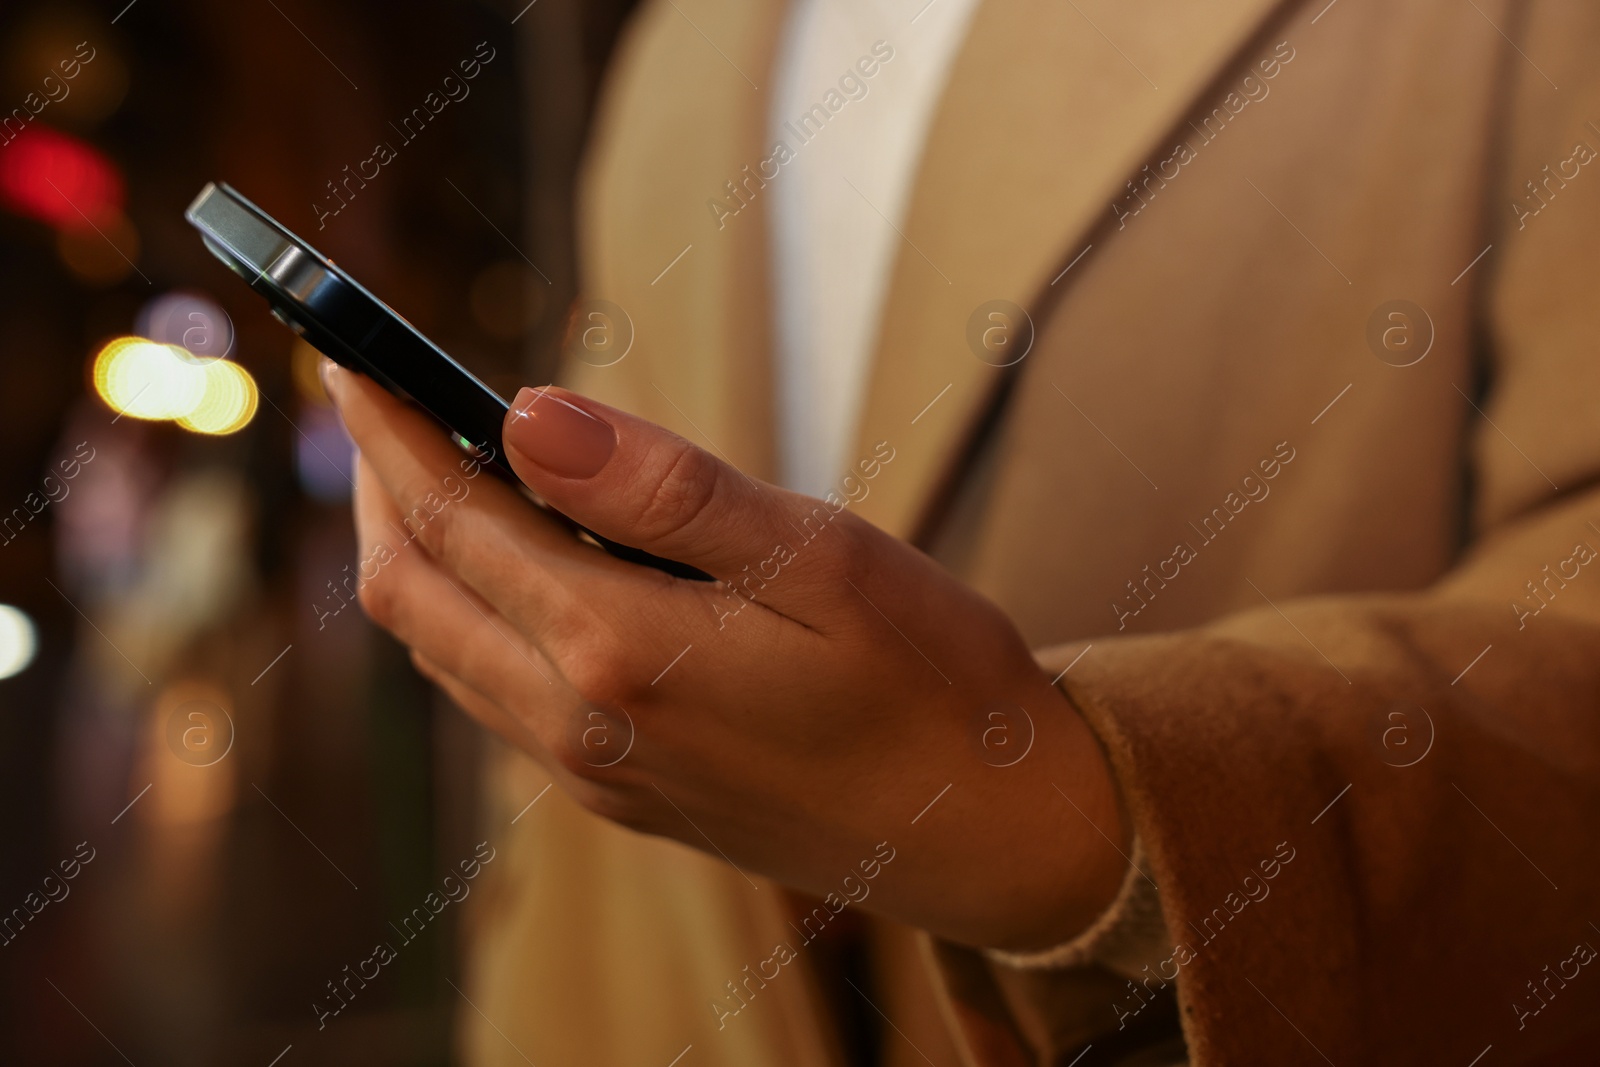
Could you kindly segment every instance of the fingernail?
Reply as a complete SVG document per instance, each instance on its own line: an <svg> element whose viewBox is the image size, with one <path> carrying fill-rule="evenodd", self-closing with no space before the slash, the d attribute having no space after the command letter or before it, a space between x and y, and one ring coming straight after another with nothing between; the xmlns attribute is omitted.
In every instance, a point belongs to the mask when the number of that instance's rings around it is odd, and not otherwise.
<svg viewBox="0 0 1600 1067"><path fill-rule="evenodd" d="M339 366L331 359L323 355L319 360L318 367L319 377L325 393L332 399L332 381Z"/></svg>
<svg viewBox="0 0 1600 1067"><path fill-rule="evenodd" d="M544 390L525 387L518 393L504 429L505 443L541 467L558 476L576 479L586 479L598 473L610 458L616 443L616 433L609 424Z"/></svg>

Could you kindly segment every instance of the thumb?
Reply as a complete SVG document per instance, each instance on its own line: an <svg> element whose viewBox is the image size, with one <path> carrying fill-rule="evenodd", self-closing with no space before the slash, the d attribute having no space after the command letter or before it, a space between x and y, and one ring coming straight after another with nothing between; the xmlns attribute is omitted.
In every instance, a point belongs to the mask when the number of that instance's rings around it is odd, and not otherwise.
<svg viewBox="0 0 1600 1067"><path fill-rule="evenodd" d="M508 461L522 481L563 514L606 539L693 566L726 580L773 557L776 547L794 543L801 530L825 530L836 512L823 502L756 481L710 453L662 427L558 387L522 388L506 417L502 435Z"/></svg>

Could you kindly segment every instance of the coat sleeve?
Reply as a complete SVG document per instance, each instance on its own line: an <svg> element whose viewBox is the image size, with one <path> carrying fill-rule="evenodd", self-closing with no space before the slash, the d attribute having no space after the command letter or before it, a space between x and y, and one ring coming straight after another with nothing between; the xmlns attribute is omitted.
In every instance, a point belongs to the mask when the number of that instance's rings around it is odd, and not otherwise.
<svg viewBox="0 0 1600 1067"><path fill-rule="evenodd" d="M1423 592L1305 598L1223 618L1199 629L1153 636L1101 637L1061 685L1104 743L1159 891L1169 942L1148 985L1152 1012L1176 1004L1194 1063L1471 1063L1489 1046L1520 1063L1600 1044L1600 964L1591 964L1600 931L1600 488L1600 78L1600 16L1591 4L1543 3L1511 6L1506 83L1484 241L1493 245L1472 277L1485 376L1462 461L1472 487L1470 534L1452 571ZM935 949L948 993L974 1006L979 985L1034 1047L1016 1062L1065 1062L1095 1031L1028 1024L1063 1019L1063 974L1030 972L942 944ZM1143 998L1115 981L1094 988L1107 1032ZM1038 654L1047 670L1066 666L1078 649L1053 647Z"/></svg>

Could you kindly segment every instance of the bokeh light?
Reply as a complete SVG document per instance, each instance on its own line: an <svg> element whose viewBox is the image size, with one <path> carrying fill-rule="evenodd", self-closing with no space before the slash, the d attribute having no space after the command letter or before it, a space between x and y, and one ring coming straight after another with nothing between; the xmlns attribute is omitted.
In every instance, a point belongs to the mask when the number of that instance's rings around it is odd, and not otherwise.
<svg viewBox="0 0 1600 1067"><path fill-rule="evenodd" d="M121 415L150 420L169 420L182 417L199 405L206 391L203 364L183 358L175 347L136 337L124 337L112 341L103 348L95 361L94 380L96 390L109 406Z"/></svg>
<svg viewBox="0 0 1600 1067"><path fill-rule="evenodd" d="M113 114L126 98L131 73L119 47L104 34L104 15L96 18L76 5L50 4L30 19L8 25L4 47L3 83L6 98L21 102L29 92L41 94L49 100L39 117L55 125L80 130L89 128ZM7 8L27 6L7 4Z"/></svg>
<svg viewBox="0 0 1600 1067"><path fill-rule="evenodd" d="M176 419L178 425L195 432L212 435L224 435L236 432L248 424L254 416L259 402L257 386L250 374L237 364L227 360L216 359L203 363L204 387L200 401L190 411Z"/></svg>
<svg viewBox="0 0 1600 1067"><path fill-rule="evenodd" d="M34 123L14 138L0 155L0 204L16 213L62 229L87 229L120 217L124 196L122 177L113 164L87 142Z"/></svg>
<svg viewBox="0 0 1600 1067"><path fill-rule="evenodd" d="M214 301L204 295L182 291L173 291L154 298L140 309L134 327L139 335L161 343L181 346L193 355L204 358L222 358L231 354L235 340L234 328L226 312Z"/></svg>
<svg viewBox="0 0 1600 1067"><path fill-rule="evenodd" d="M291 376L297 390L303 400L314 405L326 405L330 402L320 377L320 365L324 355L302 338L295 338L290 354Z"/></svg>
<svg viewBox="0 0 1600 1067"><path fill-rule="evenodd" d="M355 447L335 409L329 403L302 407L297 419L300 432L295 439L296 472L300 485L309 496L323 502L336 503L350 499L355 471Z"/></svg>
<svg viewBox="0 0 1600 1067"><path fill-rule="evenodd" d="M0 679L8 678L23 671L33 660L37 647L36 629L30 617L15 606L0 604Z"/></svg>
<svg viewBox="0 0 1600 1067"><path fill-rule="evenodd" d="M138 337L122 337L109 342L95 358L93 376L96 392L119 415L154 421L174 421L187 430L210 435L227 435L245 427L253 417L259 402L258 388L247 370L228 360L199 358L180 346L165 344Z"/></svg>

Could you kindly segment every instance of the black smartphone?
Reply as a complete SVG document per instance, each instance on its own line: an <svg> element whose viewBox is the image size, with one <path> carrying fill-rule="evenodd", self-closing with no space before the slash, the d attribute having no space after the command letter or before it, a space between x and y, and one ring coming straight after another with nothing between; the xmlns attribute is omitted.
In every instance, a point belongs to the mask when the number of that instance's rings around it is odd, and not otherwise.
<svg viewBox="0 0 1600 1067"><path fill-rule="evenodd" d="M503 457L501 429L510 405L500 396L332 262L225 183L208 183L186 210L185 218L199 231L208 249L267 300L273 315L337 363L367 375L395 395L419 405L445 427L458 442L514 484L521 484ZM616 557L685 578L710 580L705 572L599 536L562 516L568 526Z"/></svg>

